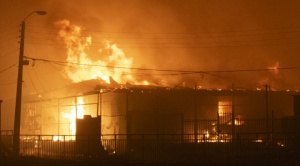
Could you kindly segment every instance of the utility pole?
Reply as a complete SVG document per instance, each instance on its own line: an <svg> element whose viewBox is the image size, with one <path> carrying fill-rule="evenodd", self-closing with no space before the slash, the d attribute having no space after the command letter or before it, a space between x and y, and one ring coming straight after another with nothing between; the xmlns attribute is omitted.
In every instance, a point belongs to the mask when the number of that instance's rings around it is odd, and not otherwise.
<svg viewBox="0 0 300 166"><path fill-rule="evenodd" d="M23 73L23 65L25 64L23 59L24 55L23 56L24 50L24 40L25 26L25 22L23 19L21 26L20 46L19 60L18 69L17 90L16 99L15 112L14 127L13 146L13 153L16 155L18 155L20 147L20 127L21 109L21 103L22 89L22 85L23 79L22 81Z"/></svg>
<svg viewBox="0 0 300 166"><path fill-rule="evenodd" d="M22 85L23 79L22 81L23 73L23 65L27 65L29 64L28 60L24 60L24 48L25 28L25 20L34 13L36 13L40 15L44 15L47 13L44 11L34 11L32 12L24 18L21 24L21 28L20 45L19 59L18 68L17 88L16 97L15 112L14 127L13 146L13 153L14 155L18 155L19 154L20 146L20 129L21 111L21 107L22 89Z"/></svg>

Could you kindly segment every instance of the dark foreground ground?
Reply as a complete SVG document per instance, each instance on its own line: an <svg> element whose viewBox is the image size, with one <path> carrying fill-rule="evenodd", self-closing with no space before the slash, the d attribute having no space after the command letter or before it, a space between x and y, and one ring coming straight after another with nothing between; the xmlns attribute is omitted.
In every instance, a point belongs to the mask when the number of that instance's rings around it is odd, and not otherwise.
<svg viewBox="0 0 300 166"><path fill-rule="evenodd" d="M300 166L300 159L286 160L287 161L281 160L267 160L259 159L261 160L253 159L254 160L249 159L235 160L234 159L230 160L223 160L215 159L211 161L207 162L203 162L199 161L195 162L183 162L179 163L171 162L153 162L133 161L129 161L121 158L117 158L113 157L104 159L96 159L74 160L64 160L42 159L34 157L14 156L0 156L0 166L95 166L128 166L179 166L183 165L194 166L223 166L252 166L266 165L275 166Z"/></svg>

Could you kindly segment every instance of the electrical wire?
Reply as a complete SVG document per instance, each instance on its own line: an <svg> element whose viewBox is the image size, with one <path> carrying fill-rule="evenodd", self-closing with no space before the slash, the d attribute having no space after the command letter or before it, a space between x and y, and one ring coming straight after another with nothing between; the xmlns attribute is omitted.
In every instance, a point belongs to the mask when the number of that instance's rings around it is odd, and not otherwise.
<svg viewBox="0 0 300 166"><path fill-rule="evenodd" d="M28 67L26 67L26 72L27 70L28 77L31 83L37 94L39 94L39 93L36 87L31 78L30 74L28 70Z"/></svg>
<svg viewBox="0 0 300 166"><path fill-rule="evenodd" d="M273 68L265 68L249 69L245 69L227 70L213 70L201 71L183 70L164 69L145 68L126 67L114 66L107 65L107 66L91 64L86 64L70 62L62 61L57 61L45 59L34 58L28 57L26 56L27 59L30 59L34 61L40 61L52 63L60 65L68 65L87 66L96 66L106 68L114 68L125 69L134 70L149 71L168 72L177 72L185 74L190 73L200 74L203 73L223 73L242 72L253 72L264 71L283 70L287 70L300 69L300 66L286 67L279 67L275 69Z"/></svg>
<svg viewBox="0 0 300 166"><path fill-rule="evenodd" d="M92 32L93 36L99 34L123 34L127 35L138 34L139 36L140 37L134 39L179 39L194 38L192 39L199 38L207 39L212 38L217 38L242 37L271 35L271 36L283 34L298 33L300 32L299 27L285 27L281 28L276 28L249 30L232 31L218 32L164 32L127 32L121 31L117 32L101 31L89 30L85 29L81 31L87 33ZM100 37L97 36L92 38L124 38L129 39L133 37L118 37L112 36ZM49 32L45 32L29 31L29 33L32 33L45 34L49 35ZM147 37L144 36L147 35L152 35L152 37L151 38ZM162 35L165 36L167 35L169 37L161 37ZM59 28L55 28L56 32ZM49 29L54 29L52 28L46 28ZM160 35L158 36L153 36L154 35ZM84 37L88 37L86 36L81 36ZM57 34L57 32L54 33ZM143 36L140 35L143 34ZM292 35L295 36L295 34ZM245 33L243 34L240 33ZM207 35L205 36L202 35Z"/></svg>
<svg viewBox="0 0 300 166"><path fill-rule="evenodd" d="M162 40L158 41L158 39L151 39L151 41L140 41L145 39L138 39L139 41L130 42L128 41L124 42L120 41L114 41L112 42L116 44L122 46L122 48L129 48L131 47L136 48L141 47L139 48L150 47L156 48L167 47L178 47L189 48L193 47L197 48L214 47L220 47L249 46L272 45L281 45L294 44L299 43L300 36L298 37L271 38L265 39L244 39L224 41L202 41L192 40L174 41L174 39L171 41L164 41ZM55 39L40 37L27 37L34 40L28 42L31 44L48 45L65 46L65 44L63 43L53 43L54 42L65 42L61 39L55 38ZM105 42L104 38L105 39L109 39L106 37L102 37L103 40L92 40L92 44L101 44ZM47 41L52 41L52 43L46 43L36 42L34 41L42 41L40 40ZM98 47L100 46L91 45L88 47ZM96 38L92 37L92 39ZM75 44L72 46L76 46ZM251 43L253 44L248 44Z"/></svg>
<svg viewBox="0 0 300 166"><path fill-rule="evenodd" d="M12 27L6 30L2 30L2 32L0 34L0 39L4 38L4 37L15 33L19 31L14 31L17 30L17 27ZM15 32L10 32L13 31Z"/></svg>
<svg viewBox="0 0 300 166"><path fill-rule="evenodd" d="M236 83L242 84L257 88L259 86L264 86L262 84L246 80L239 79L231 77L226 76L222 76L216 73L228 73L249 72L262 72L278 70L299 70L300 68L299 66L289 67L268 68L247 69L226 70L212 70L200 71L180 70L172 70L160 69L142 68L138 68L110 66L93 65L89 64L84 64L67 62L59 61L55 61L43 59L37 59L33 58L34 60L47 62L48 63L52 66L54 66L52 64L63 66L75 65L80 66L82 65L87 66L95 66L109 68L119 68L131 70L143 71L162 72L167 72L165 73L157 73L153 74L153 73L149 74L145 73L128 73L128 74L142 77L144 76L145 77L149 76L153 77L153 75L160 76L166 76L185 75L189 75L196 74L207 75ZM125 75L127 74L125 73L121 73ZM59 71L60 69L55 68ZM28 57L27 57L29 59L33 59Z"/></svg>
<svg viewBox="0 0 300 166"><path fill-rule="evenodd" d="M19 50L20 49L15 49L15 50L2 54L0 54L0 58L3 57L4 57L13 53Z"/></svg>
<svg viewBox="0 0 300 166"><path fill-rule="evenodd" d="M16 63L0 71L0 73L2 73L17 65L19 63Z"/></svg>
<svg viewBox="0 0 300 166"><path fill-rule="evenodd" d="M117 44L122 46L122 48L202 48L225 47L243 47L266 46L270 46L287 45L298 44L300 37L298 37L300 31L298 27L290 27L286 28L274 28L255 30L247 30L223 32L213 32L203 33L193 32L189 33L171 32L160 32L156 33L148 32L112 32L104 31L82 30L83 34L89 32L97 36L92 39L102 39L107 37L98 37L97 34L103 34L107 33L111 35L114 34L123 35L121 36L106 36L116 39L139 39L138 41L124 42L116 42ZM144 71L161 72L154 75L169 76L199 74L204 74L219 78L236 82L245 83L255 86L260 85L248 81L244 81L233 78L218 75L215 73L225 73L248 72L259 72L275 70L290 70L299 69L300 67L291 67L271 69L270 68L254 69L230 70L202 71L176 70L153 69L141 68L131 68L116 66L103 66L91 64L85 64L57 61L53 61L45 59L37 59L33 58L32 60L44 61L48 63L52 66L56 65L65 66L70 66L77 65L90 67L94 66L106 68L115 68L133 70ZM63 38L52 38L53 34L34 31L30 31L29 34L43 34L47 36L37 36L32 35L26 38L37 40L58 41L63 41ZM31 41L29 44L40 44L65 47L64 43L59 44L55 43L46 43L40 42L36 43ZM129 73L138 76L147 76L150 74L144 73ZM197 39L220 39L215 41L207 40L209 41L200 41ZM92 44L103 43L102 41L93 40ZM166 39L175 39L175 41L163 41ZM139 37L132 37L132 35L139 35ZM83 38L86 36L83 35L78 38ZM125 75L128 73L123 73L121 74ZM131 35L129 36L122 36L124 35ZM245 37L252 37L250 38L243 38ZM148 36L152 34L152 37Z"/></svg>
<svg viewBox="0 0 300 166"><path fill-rule="evenodd" d="M154 40L169 39L173 39L171 40L178 39L194 39L192 40L201 39L212 39L216 38L223 39L233 38L248 37L260 36L264 35L268 35L275 36L276 33L270 34L250 34L227 36L204 36L192 35L194 36L189 35L181 36L183 35L177 36L169 36L165 37L157 36L142 36L136 37L128 36L130 37L118 36L99 36L92 34L94 35L85 36L83 35L79 37L85 38L87 37L91 37L94 39L103 39L107 38L116 39L138 39L142 40L149 39ZM28 34L39 34L39 36L40 38L42 33L43 34L47 37L46 39L51 40L60 40L58 39L57 38L57 33L55 34L44 33L38 32L31 32ZM295 33L297 34L291 34L292 36L299 35L299 33ZM48 37L52 38L54 39L49 39L50 38ZM290 32L288 33L292 33L294 32ZM277 34L278 35L281 33ZM44 39L43 37L42 39ZM300 33L300 30L299 31Z"/></svg>
<svg viewBox="0 0 300 166"><path fill-rule="evenodd" d="M247 30L224 32L212 32L219 34L217 35L211 35L211 33L207 33L210 36L204 36L202 35L206 33L199 33L194 32L190 33L180 33L174 32L166 33L162 32L154 33L147 32L139 33L139 37L134 38L140 40L133 42L115 42L123 48L144 48L142 49L151 48L166 48L180 48L184 49L187 48L197 48L232 47L234 48L239 47L275 46L284 45L290 45L299 44L300 42L299 31L300 33L299 27L287 27L285 28L274 28L255 30ZM34 31L29 31L29 34L39 34L39 36L34 36L34 35L27 37L30 39L52 41L64 41L60 38L57 38L57 31L55 37L52 34ZM110 33L124 34L131 35L136 33L134 32L114 32L82 30L82 32L95 32L96 36L97 34ZM62 43L49 43L29 41L28 43L34 45L47 45L64 47L65 45ZM132 36L126 37L123 36L119 37L111 36L112 38L121 39L132 39ZM202 38L205 39L213 38L219 40L213 41L197 41ZM92 40L94 44L103 43L103 41ZM252 38L258 36L262 36L265 35L269 35L262 38ZM111 37L92 37L94 39L100 38L102 39ZM161 41L161 39L171 39L174 41ZM40 34L51 35L49 36L41 36ZM288 36L275 36L278 35L284 35L288 34ZM234 37L236 39L227 39L230 37ZM242 37L252 37L250 38L240 38ZM248 34L239 34L246 32ZM146 35L155 35L151 37ZM176 39L185 39L178 41ZM79 37L83 38L86 36L81 36ZM222 33L226 35L219 35ZM98 47L93 45L91 47ZM249 32L253 32L250 35ZM141 37L140 34L144 34ZM142 42L141 40L147 40ZM52 28L46 28L49 29L54 29ZM203 36L198 36L200 34ZM57 30L58 28L54 28ZM194 39L196 40L189 40Z"/></svg>
<svg viewBox="0 0 300 166"><path fill-rule="evenodd" d="M39 78L36 72L34 67L33 66L33 70L36 77L38 81L42 87L43 91L49 96L51 96L48 92L43 84Z"/></svg>
<svg viewBox="0 0 300 166"><path fill-rule="evenodd" d="M216 74L210 73L205 73L205 74L218 78L225 80L228 80L232 82L237 83L248 85L254 87L260 86L264 86L264 85L250 81L247 81L234 78L230 77L226 76L228 77L221 76Z"/></svg>
<svg viewBox="0 0 300 166"><path fill-rule="evenodd" d="M12 82L8 83L0 83L0 85L11 85L16 84L18 83Z"/></svg>
<svg viewBox="0 0 300 166"><path fill-rule="evenodd" d="M300 37L286 37L284 38L280 38L262 39L246 40L242 40L224 41L204 41L200 42L196 41L189 41L191 40L184 42L173 42L175 41L169 42L171 41L165 42L119 42L116 44L128 45L133 44L131 45L141 44L145 44L149 45L156 44L189 44L187 45L194 44L198 45L201 44L222 44L227 43L225 44L232 43L237 43L254 42L262 42L275 41L292 40L299 40L300 38ZM64 41L60 39L53 39L37 37L30 37L28 38L36 39L54 41ZM94 41L91 43L103 43L103 41Z"/></svg>
<svg viewBox="0 0 300 166"><path fill-rule="evenodd" d="M267 28L253 29L249 29L230 31L220 31L202 32L148 32L142 31L138 32L130 31L112 31L100 30L84 29L84 31L88 32L103 33L107 33L126 34L169 34L167 35L174 34L188 34L192 35L199 34L217 34L238 33L253 32L272 31L280 31L285 30L285 31L290 29L291 31L292 29L295 30L296 28L298 33L300 26L288 26L286 27L277 27ZM27 27L39 29L49 29L47 30L61 29L58 27L42 27L28 24Z"/></svg>

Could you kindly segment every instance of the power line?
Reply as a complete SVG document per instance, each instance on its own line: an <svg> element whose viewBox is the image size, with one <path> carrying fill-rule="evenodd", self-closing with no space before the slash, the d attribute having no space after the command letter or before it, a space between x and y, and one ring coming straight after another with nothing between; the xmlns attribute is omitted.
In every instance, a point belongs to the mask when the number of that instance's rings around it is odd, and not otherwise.
<svg viewBox="0 0 300 166"><path fill-rule="evenodd" d="M241 39L237 40L217 41L199 41L193 40L171 41L137 41L131 42L113 41L112 43L122 46L122 48L199 48L222 47L236 47L259 46L283 45L285 45L298 44L299 42L300 36L298 37L288 37L280 38L258 39ZM58 46L65 47L64 40L60 39L55 39L39 37L27 37L30 39L42 40L47 41L53 41L49 43L44 43L32 41L27 42L27 44L40 45L45 45ZM91 47L98 47L100 46L95 46L95 44L101 44L105 42L104 37L102 41L92 40L92 45L88 46ZM54 42L62 42L60 43L52 43ZM71 45L76 47L76 44ZM91 38L94 39L94 37ZM140 39L143 40L145 39ZM152 39L155 40L157 39Z"/></svg>
<svg viewBox="0 0 300 166"><path fill-rule="evenodd" d="M234 78L230 77L226 77L210 73L205 73L208 75L218 78L226 80L233 81L235 83L239 83L244 84L255 87L258 86L264 86L264 85L250 81L239 80L239 79Z"/></svg>
<svg viewBox="0 0 300 166"><path fill-rule="evenodd" d="M15 82L12 82L8 83L0 83L0 85L12 85L17 83Z"/></svg>
<svg viewBox="0 0 300 166"><path fill-rule="evenodd" d="M243 80L231 77L218 75L217 73L236 73L241 72L239 73L250 72L262 72L278 70L299 70L300 66L286 67L266 68L246 69L224 70L200 70L202 71L196 70L184 70L164 69L142 68L127 67L113 66L107 66L92 64L86 64L69 62L61 61L57 61L45 59L41 59L26 57L28 59L35 61L42 61L48 63L52 66L55 67L51 64L54 64L62 66L82 66L93 67L95 66L103 68L115 68L131 70L144 71L161 72L165 72L163 73L153 73L149 74L145 73L127 73L131 75L136 75L137 77L144 76L149 76L153 77L154 75L159 76L168 76L185 75L200 74L204 75L208 75L225 80L237 83L244 84L254 87L260 86L264 86L262 84L253 82L251 81ZM127 75L126 72L120 72L124 75ZM60 69L55 68L61 73L62 73Z"/></svg>
<svg viewBox="0 0 300 166"><path fill-rule="evenodd" d="M244 37L250 37L268 35L272 35L272 36L281 34L287 34L294 33L299 34L300 30L295 30L293 31L273 32L256 33L246 34L235 34L227 35L229 34L221 35L215 35L209 34L205 36L202 36L206 34L202 34L199 36L201 34L194 33L169 33L171 34L165 33L167 34L162 33L137 33L139 34L138 37L127 37L121 36L123 37L109 36L95 36L95 33L92 35L87 36L83 35L80 37L84 37L103 38L108 38L127 39L157 39L200 39L219 38L228 38L233 37L231 38ZM29 33L43 34L53 36L57 36L57 32L54 33L56 34L51 34L48 32L43 32L29 31L27 33L31 34ZM88 32L87 30L83 30L83 32ZM148 35L149 35L151 34L151 37L147 36ZM161 35L163 34L164 36L162 37ZM155 36L155 35L159 35L160 36ZM168 35L167 37L164 35ZM102 31L101 34L103 34ZM295 36L295 34L292 35ZM140 36L143 35L145 36Z"/></svg>
<svg viewBox="0 0 300 166"><path fill-rule="evenodd" d="M98 38L108 38L127 39L201 39L220 38L232 38L243 37L247 37L252 36L250 37L266 35L270 35L274 36L274 34L276 34L278 35L283 33L276 33L274 32L272 33L266 33L256 34L252 34L226 35L221 35L215 36L217 35L212 36L208 36L190 35L179 35L173 36L175 35L169 36L154 36L156 35L149 36L145 36L133 37L115 36L97 36L97 34L89 35L90 36L81 35L81 37L92 37L97 39ZM48 32L35 32L29 31L28 34L39 34L39 37L41 34L46 36L51 37L51 36L55 37L59 34L55 33L52 34ZM286 32L283 34L287 33L291 33L298 32L296 33L297 35L300 30L298 31L294 31ZM293 35L295 35L294 33Z"/></svg>
<svg viewBox="0 0 300 166"><path fill-rule="evenodd" d="M122 67L114 66L106 66L90 64L73 63L69 62L61 61L57 61L44 59L40 59L27 57L25 58L35 61L41 61L45 62L67 77L68 77L63 71L62 73L62 69L58 69L55 65L66 66L74 66L72 65L81 66L86 66L91 67L96 66L106 68L119 68L131 70L145 71L162 72L167 72L165 73L157 73L153 74L153 73L149 74L145 73L127 73L131 75L136 75L136 77L151 76L149 77L158 76L169 76L184 75L201 74L203 79L204 75L206 75L221 79L235 83L241 84L257 88L258 87L263 86L265 86L260 83L255 82L247 80L240 79L233 77L219 75L222 73L226 73L247 72L262 72L266 71L283 70L296 70L300 69L300 66L288 67L267 68L247 69L225 70L203 70L199 71L195 70L196 71L188 70L177 70L163 69L141 68ZM126 75L126 72L122 72L123 75Z"/></svg>
<svg viewBox="0 0 300 166"><path fill-rule="evenodd" d="M49 64L49 65L59 72L61 74L65 76L65 77L69 77L64 73L60 71L62 70L58 68L57 67L50 63Z"/></svg>
<svg viewBox="0 0 300 166"><path fill-rule="evenodd" d="M34 73L36 77L43 89L48 95L49 96L50 96L48 92L42 83L37 74L35 70L35 68L33 68Z"/></svg>
<svg viewBox="0 0 300 166"><path fill-rule="evenodd" d="M300 41L296 41L298 42L292 42L278 43L274 43L256 44L249 44L231 45L218 45L196 46L180 46L172 45L174 46L158 45L159 44L148 46L120 46L121 48L126 49L132 48L145 49L150 49L154 48L159 49L176 49L174 48L183 49L188 49L186 48L192 49L217 48L229 48L248 47L262 47L275 46L290 45L299 44L300 42ZM46 45L58 47L65 47L65 45L61 44L40 43L28 42L27 42L27 44L36 45ZM87 47L95 48L99 48L99 46L89 46Z"/></svg>
<svg viewBox="0 0 300 166"><path fill-rule="evenodd" d="M8 29L1 32L0 35L0 39L8 35L10 35L19 31L14 31L17 30L17 27L12 27ZM15 32L10 32L13 31Z"/></svg>
<svg viewBox="0 0 300 166"><path fill-rule="evenodd" d="M26 66L26 70L28 74L29 79L35 91L38 95L40 94L35 85L32 79L31 78L30 74L27 67ZM40 98L42 101L46 101L41 97L43 96L39 96L39 100Z"/></svg>
<svg viewBox="0 0 300 166"><path fill-rule="evenodd" d="M38 92L38 91L35 85L32 80L29 72L27 67L26 66L26 70L30 81L36 92L37 94Z"/></svg>
<svg viewBox="0 0 300 166"><path fill-rule="evenodd" d="M147 41L143 42L140 41L136 42L116 42L116 44L120 45L124 48L184 48L203 48L226 47L244 47L267 46L290 45L294 44L298 44L300 37L298 37L293 34L293 36L281 37L272 37L276 34L297 33L300 32L299 27L289 27L287 28L276 28L257 30L232 31L229 33L238 32L259 32L261 33L247 34L234 34L228 35L228 32L219 32L222 33L227 33L224 35L202 36L197 36L202 33L140 33L147 35L151 34L154 35L169 35L166 37L161 37L153 36L150 38L145 38L145 36L140 36L133 39L146 40L151 40L151 42ZM27 37L32 39L52 41L63 41L60 37L60 39L49 37L44 37L40 35L38 37L34 36ZM221 37L226 39L227 41L198 41L197 39L218 38L216 37ZM56 46L64 46L64 44L52 43L45 43L29 41L28 44L38 44ZM241 37L249 36L252 37L259 35L269 35L272 34L272 36L257 39L248 39L246 38L242 39ZM160 40L163 39L183 39L184 41L171 42L169 41L161 41L153 42L153 40ZM132 37L111 37L118 39L132 39ZM273 32L275 31L268 32L264 32L268 30L285 30L281 32ZM49 33L44 33L40 32L30 31L30 33L45 34L49 35ZM102 33L102 31L96 31L82 30L82 32L97 32ZM232 37L239 38L234 40L230 39L228 42L227 37ZM101 41L93 40L92 43L104 43ZM108 37L90 37L95 38L110 38ZM86 36L79 36L79 38L83 38ZM186 40L188 39L194 39L196 40ZM93 45L91 47L98 47ZM132 34L131 32L127 34ZM263 33L260 32L263 31Z"/></svg>
<svg viewBox="0 0 300 166"><path fill-rule="evenodd" d="M17 65L19 63L16 63L0 71L0 73L2 73L13 67Z"/></svg>
<svg viewBox="0 0 300 166"><path fill-rule="evenodd" d="M203 42L196 41L192 41L188 40L187 42L167 42L151 42L153 43L147 42L119 42L116 44L128 45L133 44L131 45L135 45L139 44L143 45L148 44L146 45L161 44L181 44L190 44L188 45L195 44L197 45L202 44L217 44L224 43L222 44L235 43L253 42L259 42L272 41L289 40L295 40L300 39L300 37L287 37L285 38L280 38L262 39L244 40L223 41L201 41ZM30 37L28 38L44 40L57 41L62 41L64 40L54 39L44 38L34 37ZM94 41L91 43L103 43L103 41Z"/></svg>
<svg viewBox="0 0 300 166"><path fill-rule="evenodd" d="M216 32L212 32L208 33L202 32L185 32L187 33L181 32L152 32L154 33L148 32L119 32L99 31L87 30L85 29L81 31L84 32L93 32L93 34L101 33L99 34L108 33L125 34L130 35L135 34L139 34L139 37L131 38L133 37L124 37L106 36L98 37L93 35L93 38L106 38L127 39L150 39L154 40L161 39L202 39L216 38L241 37L253 36L270 35L274 36L274 34L278 34L277 35L281 34L298 33L300 32L299 27L286 27L284 28L274 28L255 30L242 30L238 31ZM33 31L29 31L28 33L34 33L50 35L49 32L45 32L45 33ZM153 35L150 37L140 36L142 35ZM241 34L239 33L244 33L247 32L257 32L255 33L251 33ZM89 36L81 36L84 37L91 37ZM275 30L282 30L280 31L273 31ZM57 32L55 33L56 35L54 36L57 36ZM152 36L154 35L160 35L158 36ZM161 35L165 35L162 38ZM165 37L166 34L169 37ZM54 28L47 28L49 29L53 29ZM60 28L56 28L54 29L59 29ZM46 39L49 40L53 40L51 39ZM295 34L292 35L295 36ZM202 36L205 35L207 36Z"/></svg>
<svg viewBox="0 0 300 166"><path fill-rule="evenodd" d="M222 34L235 33L256 32L272 31L293 30L297 29L297 31L298 33L300 26L288 26L286 27L274 27L270 28L252 29L235 30L229 31L217 31L207 32L209 31L203 32L168 32L149 32L143 31L116 31L98 30L88 29L84 29L82 30L86 32L103 33L128 34L168 34L166 35L188 34L192 35L199 34L219 34L224 33ZM61 28L57 27L43 27L31 25L27 25L27 27L32 28L43 29L47 29L54 30L52 29L58 30Z"/></svg>
<svg viewBox="0 0 300 166"><path fill-rule="evenodd" d="M1 54L0 53L0 57L3 57L15 52L19 50L20 49L16 49L7 53Z"/></svg>
<svg viewBox="0 0 300 166"><path fill-rule="evenodd" d="M115 68L124 69L135 70L148 71L167 72L177 72L185 74L190 73L195 73L193 74L202 73L223 73L242 72L251 72L264 71L281 70L285 70L300 69L300 67L299 66L289 67L277 67L276 69L274 68L265 68L249 69L245 69L227 70L211 70L203 71L183 70L164 69L145 68L126 67L117 66L113 66L107 65L106 66L93 64L86 64L70 62L61 61L57 61L45 59L34 58L28 57L27 56L24 58L30 59L34 61L40 61L58 64L59 65L68 65L87 66L96 66L106 68Z"/></svg>

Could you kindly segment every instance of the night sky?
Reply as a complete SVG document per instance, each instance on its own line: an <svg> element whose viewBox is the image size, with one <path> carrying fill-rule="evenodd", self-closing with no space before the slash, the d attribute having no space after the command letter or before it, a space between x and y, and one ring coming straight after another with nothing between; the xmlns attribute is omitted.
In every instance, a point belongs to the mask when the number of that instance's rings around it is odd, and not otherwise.
<svg viewBox="0 0 300 166"><path fill-rule="evenodd" d="M47 15L41 16L37 14L33 14L26 19L25 42L24 56L30 57L30 65L24 67L23 84L23 95L38 93L63 88L73 82L65 75L64 66L53 63L53 61L65 62L67 58L67 51L64 44L58 36L58 28L55 23L60 20L68 19L70 24L80 26L82 30L82 36L92 36L92 44L86 51L89 58L95 61L104 58L99 55L99 48L102 47L103 41L110 41L118 46L132 62L131 68L146 69L156 69L154 70L133 70L131 75L138 80L145 80L156 85L166 82L168 86L173 87L180 85L212 89L229 88L234 83L236 87L246 89L263 88L264 83L270 85L273 90L300 90L300 74L299 50L300 38L300 0L294 0L156 0L43 0L0 0L0 99L7 99L14 98L16 93L17 71L17 66L19 51L20 24L25 17L33 11L42 10L46 11ZM46 62L31 59L51 60Z"/></svg>

